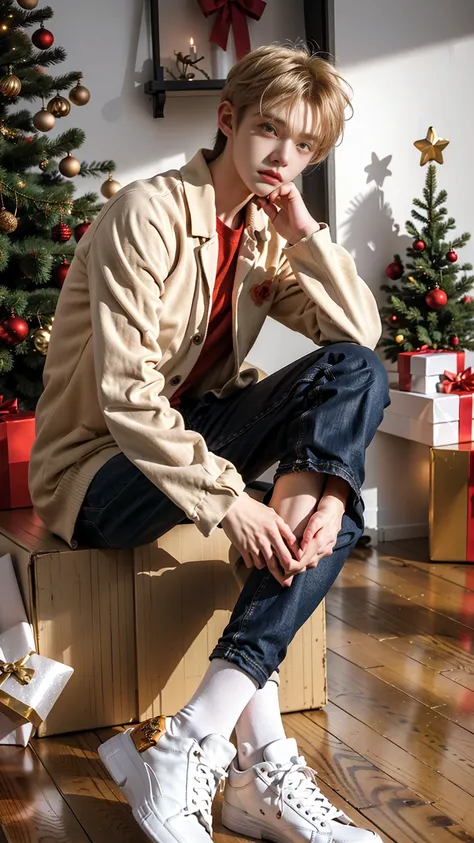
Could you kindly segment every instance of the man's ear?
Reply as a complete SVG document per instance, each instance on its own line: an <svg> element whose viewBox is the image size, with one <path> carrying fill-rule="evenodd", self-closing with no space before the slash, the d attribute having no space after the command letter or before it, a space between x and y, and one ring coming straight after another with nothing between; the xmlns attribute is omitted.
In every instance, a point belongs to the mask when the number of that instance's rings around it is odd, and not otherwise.
<svg viewBox="0 0 474 843"><path fill-rule="evenodd" d="M223 101L218 108L217 117L218 127L227 138L231 137L233 129L234 119L234 113L232 105L229 101Z"/></svg>

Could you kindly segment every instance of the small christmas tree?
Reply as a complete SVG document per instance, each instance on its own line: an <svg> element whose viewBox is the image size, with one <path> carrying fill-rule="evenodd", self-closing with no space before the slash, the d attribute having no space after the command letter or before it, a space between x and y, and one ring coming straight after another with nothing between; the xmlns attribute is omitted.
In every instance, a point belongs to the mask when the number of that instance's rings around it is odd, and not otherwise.
<svg viewBox="0 0 474 843"><path fill-rule="evenodd" d="M441 349L474 349L474 300L468 295L474 281L474 276L466 274L473 268L469 263L459 264L457 251L468 242L471 234L465 233L450 240L447 233L455 229L455 219L447 216L445 189L437 192L436 164L429 164L422 200L416 198L412 201L415 207L411 212L414 221L406 222L406 230L413 239L412 246L406 250L408 259L404 264L398 253L386 269L387 276L394 281L400 281L400 286L384 284L382 288L388 295L388 305L381 309L386 336L381 339L379 346L383 348L385 357L395 363L401 351ZM419 141L415 144L420 148L424 141ZM442 163L437 155L431 155ZM435 150L437 144L430 143Z"/></svg>
<svg viewBox="0 0 474 843"><path fill-rule="evenodd" d="M76 71L54 77L44 69L64 61L67 55L62 47L51 48L55 37L42 23L54 15L50 6L35 10L39 0L0 0L0 143L0 394L5 398L18 397L21 409L33 409L42 390L42 371L59 292L66 276L76 244L102 206L97 195L91 191L73 200L75 187L71 179L75 176L98 176L108 172L109 178L102 186L101 193L108 199L121 186L110 176L116 167L113 161L81 163L70 153L84 144L85 132L71 127L51 140L47 135L57 120L68 116L72 104L80 106L89 102L90 93L82 83L82 74ZM19 107L22 100L30 101L38 97L42 99L43 107L32 116L28 110ZM30 39L24 29L39 25ZM70 89L68 99L59 93Z"/></svg>

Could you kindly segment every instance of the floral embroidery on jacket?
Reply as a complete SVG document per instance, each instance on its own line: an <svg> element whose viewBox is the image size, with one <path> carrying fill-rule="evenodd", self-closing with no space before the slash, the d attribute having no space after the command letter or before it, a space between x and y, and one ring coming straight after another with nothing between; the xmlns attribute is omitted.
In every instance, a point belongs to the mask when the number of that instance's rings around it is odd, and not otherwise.
<svg viewBox="0 0 474 843"><path fill-rule="evenodd" d="M251 287L250 292L252 299L257 306L262 306L265 301L269 298L271 290L272 284L272 280L267 280L260 284L256 284Z"/></svg>

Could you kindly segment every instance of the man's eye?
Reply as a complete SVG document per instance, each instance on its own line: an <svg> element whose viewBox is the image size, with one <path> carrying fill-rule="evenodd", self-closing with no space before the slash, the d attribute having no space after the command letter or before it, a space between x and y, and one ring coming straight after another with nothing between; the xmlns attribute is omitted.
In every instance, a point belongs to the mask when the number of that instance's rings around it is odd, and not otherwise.
<svg viewBox="0 0 474 843"><path fill-rule="evenodd" d="M273 125L268 123L265 123L261 125L263 127L265 131L271 132L275 132L276 131L274 126Z"/></svg>

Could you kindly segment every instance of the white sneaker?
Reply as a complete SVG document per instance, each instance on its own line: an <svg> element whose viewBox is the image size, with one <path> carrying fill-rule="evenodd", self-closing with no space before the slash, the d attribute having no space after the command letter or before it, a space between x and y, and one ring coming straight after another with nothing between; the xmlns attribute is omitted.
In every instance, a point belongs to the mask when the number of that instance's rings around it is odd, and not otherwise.
<svg viewBox="0 0 474 843"><path fill-rule="evenodd" d="M357 828L345 814L337 809L324 797L316 783L316 773L306 765L305 758L299 755L295 739L282 739L269 744L264 751L264 761L245 771L239 771L232 763L225 788L222 815L223 825L241 835L283 843L382 843L381 838L373 832Z"/></svg>
<svg viewBox="0 0 474 843"><path fill-rule="evenodd" d="M192 739L175 737L166 732L166 717L156 717L136 727L118 734L100 746L98 751L101 759L115 782L120 787L131 807L135 819L148 837L157 843L210 843L212 832L211 806L218 786L227 776L226 769L234 757L236 750L222 735L210 734L200 744Z"/></svg>

